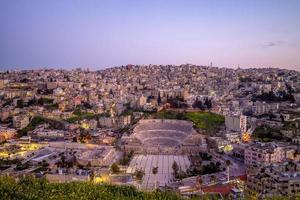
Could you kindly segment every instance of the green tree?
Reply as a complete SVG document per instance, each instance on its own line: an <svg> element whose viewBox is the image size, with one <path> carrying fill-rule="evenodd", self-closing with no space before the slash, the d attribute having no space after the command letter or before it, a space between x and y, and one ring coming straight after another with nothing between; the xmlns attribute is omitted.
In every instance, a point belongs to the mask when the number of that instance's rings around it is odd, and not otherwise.
<svg viewBox="0 0 300 200"><path fill-rule="evenodd" d="M210 176L211 182L216 183L217 179L218 178L214 175L212 175Z"/></svg>
<svg viewBox="0 0 300 200"><path fill-rule="evenodd" d="M90 181L93 182L94 182L95 178L95 174L94 170L91 170L90 175Z"/></svg>
<svg viewBox="0 0 300 200"><path fill-rule="evenodd" d="M17 108L23 108L24 106L23 100L22 99L18 99L20 100L17 100Z"/></svg>
<svg viewBox="0 0 300 200"><path fill-rule="evenodd" d="M136 178L138 181L142 181L143 178L145 173L144 172L143 170L136 170L135 174L134 174Z"/></svg>
<svg viewBox="0 0 300 200"><path fill-rule="evenodd" d="M115 163L114 162L111 166L111 170L113 174L114 172L115 174L120 172L120 170L119 166Z"/></svg>
<svg viewBox="0 0 300 200"><path fill-rule="evenodd" d="M174 161L172 165L172 166L174 177L177 177L178 173L179 167L176 161Z"/></svg>
<svg viewBox="0 0 300 200"><path fill-rule="evenodd" d="M159 106L161 103L161 97L159 92L157 100Z"/></svg>

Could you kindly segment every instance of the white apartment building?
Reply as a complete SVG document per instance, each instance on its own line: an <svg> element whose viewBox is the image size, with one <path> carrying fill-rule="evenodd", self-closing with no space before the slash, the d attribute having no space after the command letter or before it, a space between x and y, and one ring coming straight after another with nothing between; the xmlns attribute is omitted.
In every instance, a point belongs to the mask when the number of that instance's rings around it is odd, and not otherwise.
<svg viewBox="0 0 300 200"><path fill-rule="evenodd" d="M283 148L273 143L256 143L252 145L251 145L245 149L245 152L244 161L246 165L252 165L269 164L282 162L285 158L285 152Z"/></svg>

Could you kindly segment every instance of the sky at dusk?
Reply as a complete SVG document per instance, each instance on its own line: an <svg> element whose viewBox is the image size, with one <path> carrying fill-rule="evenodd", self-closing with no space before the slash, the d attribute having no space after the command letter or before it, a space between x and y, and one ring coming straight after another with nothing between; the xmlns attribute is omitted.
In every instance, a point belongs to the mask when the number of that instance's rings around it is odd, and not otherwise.
<svg viewBox="0 0 300 200"><path fill-rule="evenodd" d="M189 63L201 65L209 65L211 61L214 66L223 67L279 67L300 70L300 0L294 0L159 0L71 0L0 0L0 69L26 69L50 67L71 69L77 67L96 69L129 64L180 64Z"/></svg>

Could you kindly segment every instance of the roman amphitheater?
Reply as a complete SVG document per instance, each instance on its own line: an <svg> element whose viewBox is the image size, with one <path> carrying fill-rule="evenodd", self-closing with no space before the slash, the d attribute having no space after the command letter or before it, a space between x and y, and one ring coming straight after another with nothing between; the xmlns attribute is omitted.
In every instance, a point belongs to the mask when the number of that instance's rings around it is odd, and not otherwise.
<svg viewBox="0 0 300 200"><path fill-rule="evenodd" d="M193 123L189 121L179 120L153 119L148 119L146 120L140 120L134 129L132 134L130 136L126 136L122 138L124 150L128 152L133 150L135 153L148 154L195 154L201 151L206 151L206 144L203 136L199 134L195 131L193 127Z"/></svg>
<svg viewBox="0 0 300 200"><path fill-rule="evenodd" d="M140 187L143 189L150 190L156 187L154 186L165 186L174 180L174 176L172 166L175 161L181 170L185 172L189 168L191 164L188 158L188 155L197 154L202 151L206 151L207 149L206 142L202 135L196 132L193 127L193 123L189 121L179 120L153 119L149 119L145 120L140 120L133 130L131 135L122 137L122 141L123 147L126 152L134 151L135 155L131 161L126 173L134 174L136 170L141 170L145 173ZM152 170L156 166L158 170L157 175L153 175Z"/></svg>

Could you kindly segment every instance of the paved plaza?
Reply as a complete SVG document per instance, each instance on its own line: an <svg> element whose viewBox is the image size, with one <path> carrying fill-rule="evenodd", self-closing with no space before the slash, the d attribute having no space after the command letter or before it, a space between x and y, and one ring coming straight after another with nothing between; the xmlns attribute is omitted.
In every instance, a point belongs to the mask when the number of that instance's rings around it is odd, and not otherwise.
<svg viewBox="0 0 300 200"><path fill-rule="evenodd" d="M189 167L190 166L190 162L187 156L183 155L136 155L132 160L127 170L127 173L134 173L136 169L140 169L144 171L145 173L141 186L142 189L153 189L155 184L155 180L157 182L157 186L165 186L169 181L173 179L173 172L172 165L174 161L177 162L177 163L179 167L182 171L186 171ZM158 167L158 172L155 176L152 172L153 167Z"/></svg>

